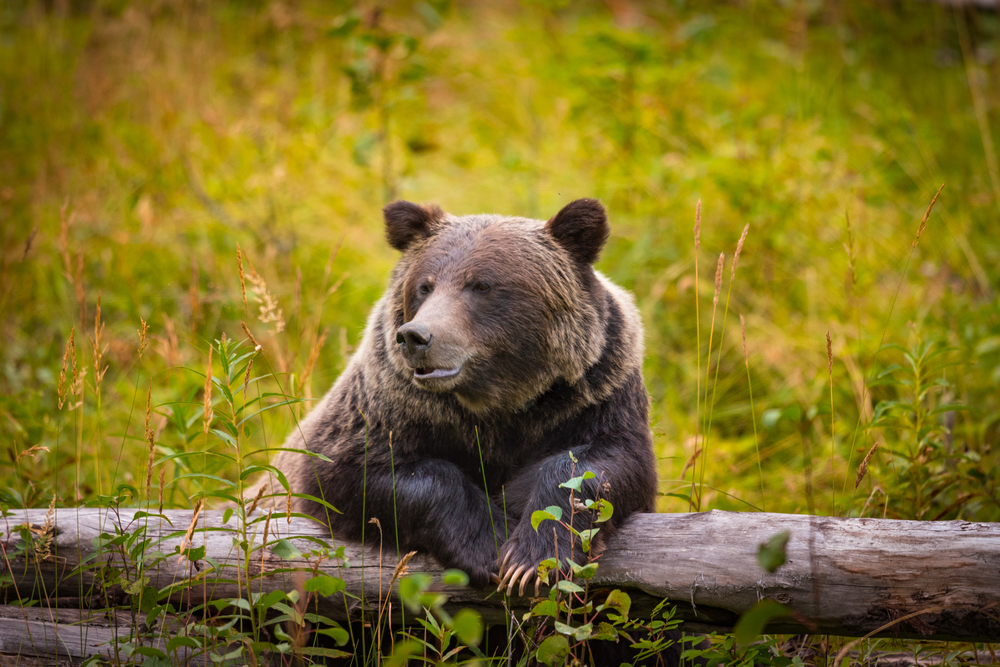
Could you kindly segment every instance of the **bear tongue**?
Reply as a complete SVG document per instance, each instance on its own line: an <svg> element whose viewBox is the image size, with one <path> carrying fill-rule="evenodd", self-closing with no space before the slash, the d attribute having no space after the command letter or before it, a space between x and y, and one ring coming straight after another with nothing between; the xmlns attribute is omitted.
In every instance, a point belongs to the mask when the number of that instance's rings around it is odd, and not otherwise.
<svg viewBox="0 0 1000 667"><path fill-rule="evenodd" d="M459 372L460 368L448 369L442 369L428 368L427 367L414 369L414 375L419 379L441 378L445 378L453 376Z"/></svg>

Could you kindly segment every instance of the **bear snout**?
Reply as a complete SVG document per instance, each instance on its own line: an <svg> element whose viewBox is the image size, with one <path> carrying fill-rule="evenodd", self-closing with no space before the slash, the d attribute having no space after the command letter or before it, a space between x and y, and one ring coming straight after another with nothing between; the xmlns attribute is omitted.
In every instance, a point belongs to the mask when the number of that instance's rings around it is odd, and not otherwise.
<svg viewBox="0 0 1000 667"><path fill-rule="evenodd" d="M412 356L426 351L430 346L433 339L433 335L427 326L421 323L410 322L401 326L397 331L396 338L396 342L404 347L406 356Z"/></svg>

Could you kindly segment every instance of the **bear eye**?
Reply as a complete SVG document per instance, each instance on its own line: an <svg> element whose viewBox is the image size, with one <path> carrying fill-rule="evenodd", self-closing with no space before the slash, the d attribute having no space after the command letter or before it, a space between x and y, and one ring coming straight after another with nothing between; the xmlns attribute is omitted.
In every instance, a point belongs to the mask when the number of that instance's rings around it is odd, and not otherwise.
<svg viewBox="0 0 1000 667"><path fill-rule="evenodd" d="M428 283L422 283L418 288L418 290L421 295L425 295L430 294L433 290L433 286Z"/></svg>
<svg viewBox="0 0 1000 667"><path fill-rule="evenodd" d="M483 282L478 282L473 285L472 291L482 293L488 292L491 288L490 284Z"/></svg>

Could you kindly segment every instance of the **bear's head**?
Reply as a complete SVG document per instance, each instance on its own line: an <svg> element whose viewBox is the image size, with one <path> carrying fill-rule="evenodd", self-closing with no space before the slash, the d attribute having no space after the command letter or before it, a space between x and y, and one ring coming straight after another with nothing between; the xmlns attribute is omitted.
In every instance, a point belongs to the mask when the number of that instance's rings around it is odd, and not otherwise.
<svg viewBox="0 0 1000 667"><path fill-rule="evenodd" d="M452 393L465 408L476 413L518 411L558 382L576 383L599 359L605 342L606 283L592 268L610 232L604 207L595 199L580 199L569 204L548 221L493 215L451 216L435 206L425 207L400 200L384 207L388 243L403 253L395 270L388 296L392 321L384 327L386 348L396 370L422 391Z"/></svg>

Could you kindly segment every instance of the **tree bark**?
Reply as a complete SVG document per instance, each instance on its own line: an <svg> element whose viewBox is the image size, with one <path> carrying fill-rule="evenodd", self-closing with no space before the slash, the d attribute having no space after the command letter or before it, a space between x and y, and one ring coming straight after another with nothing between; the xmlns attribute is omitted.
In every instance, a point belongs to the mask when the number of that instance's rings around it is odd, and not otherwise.
<svg viewBox="0 0 1000 667"><path fill-rule="evenodd" d="M877 630L877 636L993 642L1000 640L1000 523L926 522L712 511L698 514L651 514L634 516L611 541L601 556L591 590L621 588L632 596L632 617L638 617L665 598L673 601L687 631L731 630L737 619L758 601L769 597L787 606L793 614L768 624L768 632L862 636ZM135 519L136 509L115 512L103 509L58 509L46 529L46 510L16 510L0 520L0 575L9 564L16 585L0 589L4 605L30 598L63 608L101 607L108 598L126 598L118 588L101 589L97 563L128 564L121 551L107 546L95 557L94 538L99 535L129 533L145 525L147 559L154 549L168 555L144 572L154 588L172 587L175 605L247 596L251 592L297 589L315 571L344 579L346 591L318 601L318 613L343 621L377 613L388 592L398 557L387 535L383 549L344 543L344 558L319 559L308 554L334 542L325 528L314 521L280 515L252 520L247 541L252 545L249 570L235 542L236 518L223 525L221 511L201 511L190 545L207 549L203 558L193 563L174 553L193 519L190 511L164 511L165 520L152 516ZM483 591L438 584L452 610L467 607L479 610L487 623L503 622L506 598ZM770 575L757 564L757 547L782 530L790 531L786 563ZM18 552L20 538L16 525L31 524L40 553L9 557ZM430 558L419 554L408 562L409 572L425 572L437 578L443 569ZM284 538L306 556L281 559L272 550ZM511 597L506 604L514 612L527 610L529 600ZM1 624L0 645L10 645L11 623ZM267 548L259 549L266 522ZM139 576L126 565L126 579ZM393 592L395 613L402 608Z"/></svg>

